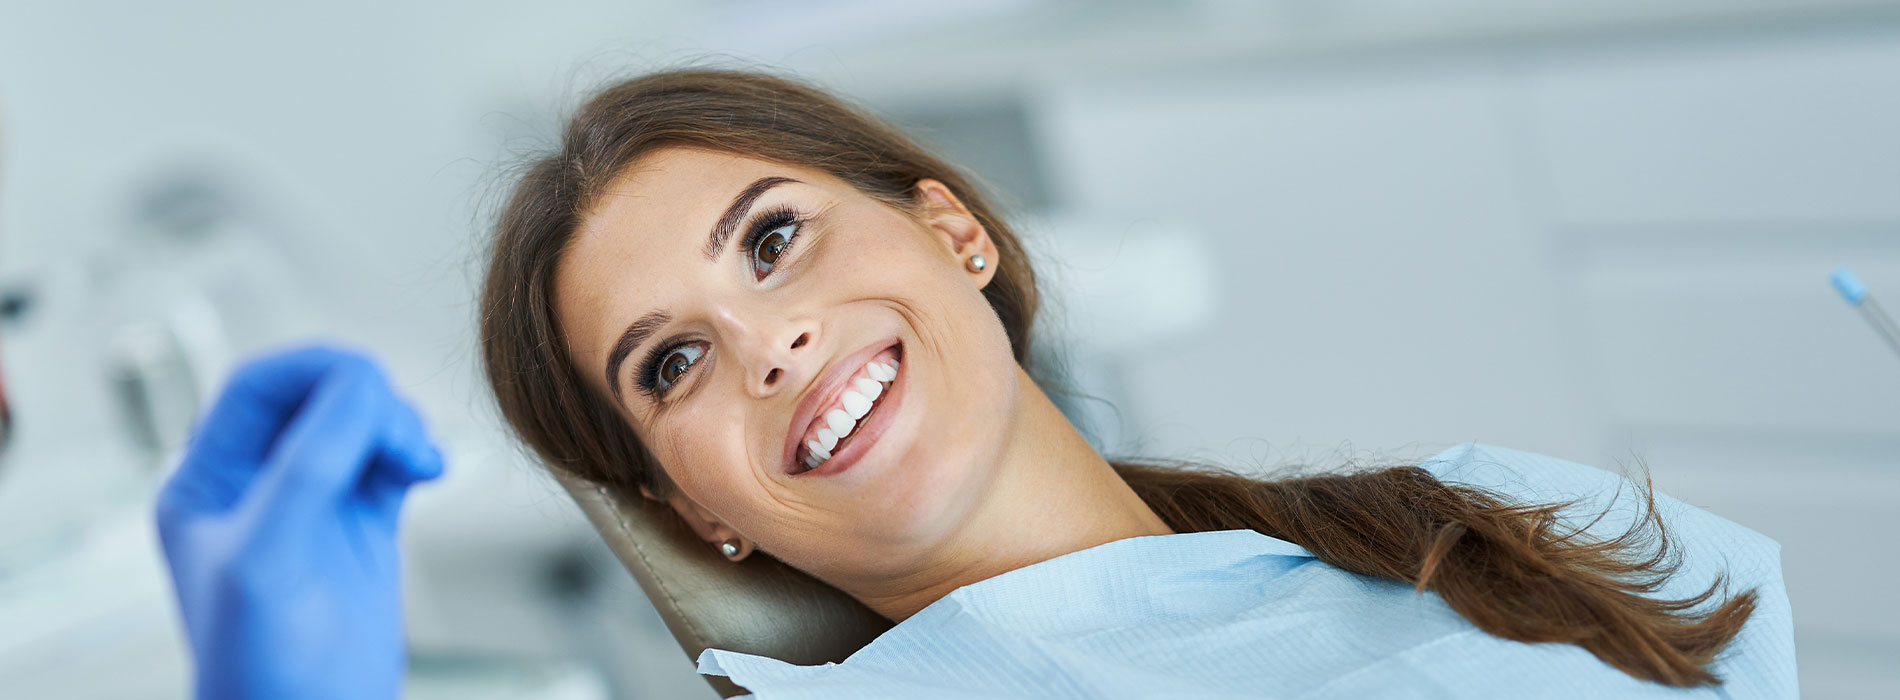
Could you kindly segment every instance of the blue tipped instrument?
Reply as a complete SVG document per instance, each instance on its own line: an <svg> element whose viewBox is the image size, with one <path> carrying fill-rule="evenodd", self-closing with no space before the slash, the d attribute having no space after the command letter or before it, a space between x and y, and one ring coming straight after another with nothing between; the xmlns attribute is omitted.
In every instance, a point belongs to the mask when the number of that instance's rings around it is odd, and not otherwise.
<svg viewBox="0 0 1900 700"><path fill-rule="evenodd" d="M1895 322L1869 294L1864 284L1850 269L1844 265L1836 268L1831 277L1833 286L1850 305L1858 309L1861 314L1896 353L1900 353L1900 325Z"/></svg>

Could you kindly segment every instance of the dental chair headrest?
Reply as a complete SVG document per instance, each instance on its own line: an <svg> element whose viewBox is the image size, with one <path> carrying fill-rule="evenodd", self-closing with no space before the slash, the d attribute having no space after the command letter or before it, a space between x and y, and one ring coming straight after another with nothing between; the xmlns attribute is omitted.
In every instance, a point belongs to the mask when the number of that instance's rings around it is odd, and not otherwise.
<svg viewBox="0 0 1900 700"><path fill-rule="evenodd" d="M684 651L695 660L705 648L718 648L766 656L805 666L842 661L890 627L893 623L839 590L759 552L736 564L718 555L714 546L701 542L667 505L641 499L640 503L623 503L603 488L561 475L561 482L650 599ZM746 692L723 678L706 678L724 698Z"/></svg>

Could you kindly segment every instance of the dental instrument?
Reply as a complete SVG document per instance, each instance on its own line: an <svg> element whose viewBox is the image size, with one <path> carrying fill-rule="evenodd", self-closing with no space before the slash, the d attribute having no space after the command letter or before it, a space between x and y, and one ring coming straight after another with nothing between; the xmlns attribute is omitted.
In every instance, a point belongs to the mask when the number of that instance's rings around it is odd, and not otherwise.
<svg viewBox="0 0 1900 700"><path fill-rule="evenodd" d="M1836 268L1831 277L1833 286L1850 305L1857 308L1863 316L1897 353L1900 353L1900 325L1871 297L1862 281L1846 266L1842 265Z"/></svg>

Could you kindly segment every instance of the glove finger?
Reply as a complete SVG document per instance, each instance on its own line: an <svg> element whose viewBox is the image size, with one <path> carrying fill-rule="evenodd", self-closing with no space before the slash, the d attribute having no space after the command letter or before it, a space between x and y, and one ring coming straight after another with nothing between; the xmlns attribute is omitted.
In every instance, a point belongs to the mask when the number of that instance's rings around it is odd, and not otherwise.
<svg viewBox="0 0 1900 700"><path fill-rule="evenodd" d="M444 470L443 457L430 436L424 420L409 402L396 398L389 407L379 446L379 454L388 458L373 464L371 469L388 470L387 477L405 486L438 477Z"/></svg>
<svg viewBox="0 0 1900 700"><path fill-rule="evenodd" d="M333 504L356 485L374 454L389 404L394 400L380 371L366 359L359 357L339 362L323 375L272 451L264 467L269 484L264 490L268 505L293 521L305 517L327 517L319 512Z"/></svg>
<svg viewBox="0 0 1900 700"><path fill-rule="evenodd" d="M250 361L235 371L209 412L202 419L177 470L169 477L160 497L161 512L200 509L220 510L230 507L250 485L260 464L298 407L325 372L340 363L361 360L361 355L329 347L309 346L267 355Z"/></svg>
<svg viewBox="0 0 1900 700"><path fill-rule="evenodd" d="M352 502L360 515L375 526L378 532L395 533L402 505L413 482L403 481L403 473L408 468L398 463L400 459L379 451L372 458L352 497Z"/></svg>
<svg viewBox="0 0 1900 700"><path fill-rule="evenodd" d="M234 372L217 401L201 422L190 449L223 458L261 462L271 446L319 380L339 364L367 361L363 354L326 346L306 346L264 356L246 363Z"/></svg>
<svg viewBox="0 0 1900 700"><path fill-rule="evenodd" d="M418 482L435 478L443 472L443 457L430 440L420 415L408 403L398 399L387 406L380 442L356 490L355 498L380 527L393 532L403 499L409 487Z"/></svg>

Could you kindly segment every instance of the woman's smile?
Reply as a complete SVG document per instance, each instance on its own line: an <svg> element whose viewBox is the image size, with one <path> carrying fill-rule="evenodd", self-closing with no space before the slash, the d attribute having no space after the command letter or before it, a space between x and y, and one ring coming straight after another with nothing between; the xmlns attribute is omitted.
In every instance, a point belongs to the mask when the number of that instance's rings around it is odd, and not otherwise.
<svg viewBox="0 0 1900 700"><path fill-rule="evenodd" d="M825 476L839 473L850 467L875 444L891 423L900 403L903 385L898 381L907 373L902 364L902 343L895 340L883 340L868 346L836 362L806 394L793 418L787 440L785 465L787 473L797 476Z"/></svg>

